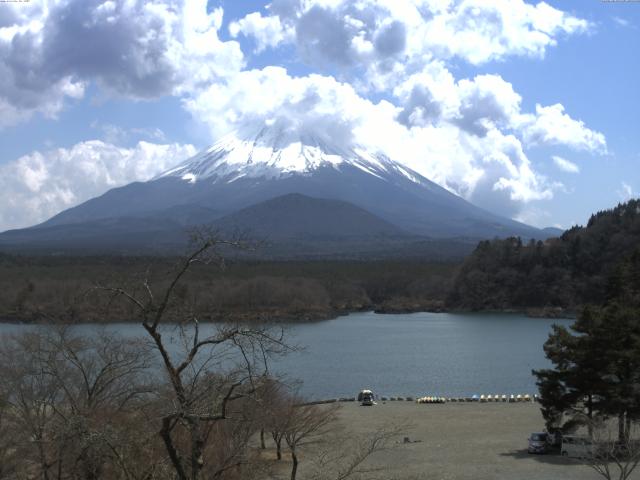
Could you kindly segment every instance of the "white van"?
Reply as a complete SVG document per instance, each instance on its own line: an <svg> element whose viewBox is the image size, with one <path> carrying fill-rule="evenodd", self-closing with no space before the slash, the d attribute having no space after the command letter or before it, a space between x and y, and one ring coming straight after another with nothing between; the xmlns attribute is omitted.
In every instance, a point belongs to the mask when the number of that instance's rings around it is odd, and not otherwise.
<svg viewBox="0 0 640 480"><path fill-rule="evenodd" d="M360 402L362 406L372 406L375 404L374 399L375 398L373 392L370 390L362 390L358 395L357 400Z"/></svg>
<svg viewBox="0 0 640 480"><path fill-rule="evenodd" d="M592 442L588 437L569 435L564 435L562 438L561 455L573 458L586 458L591 457L594 453L594 446Z"/></svg>

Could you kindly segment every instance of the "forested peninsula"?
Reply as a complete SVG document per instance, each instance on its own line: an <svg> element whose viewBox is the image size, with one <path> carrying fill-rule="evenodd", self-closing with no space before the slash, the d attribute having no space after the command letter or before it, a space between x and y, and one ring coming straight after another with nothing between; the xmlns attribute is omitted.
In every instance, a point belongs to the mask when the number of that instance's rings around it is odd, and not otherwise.
<svg viewBox="0 0 640 480"><path fill-rule="evenodd" d="M452 288L447 300L447 307L465 310L537 310L543 314L559 314L578 310L587 305L597 305L605 303L611 294L611 285L622 286L640 274L637 269L640 252L640 200L631 200L612 209L599 212L591 216L585 227L574 227L564 232L562 236L542 242L536 241L523 242L519 237L480 242L476 249L465 261L453 282Z"/></svg>

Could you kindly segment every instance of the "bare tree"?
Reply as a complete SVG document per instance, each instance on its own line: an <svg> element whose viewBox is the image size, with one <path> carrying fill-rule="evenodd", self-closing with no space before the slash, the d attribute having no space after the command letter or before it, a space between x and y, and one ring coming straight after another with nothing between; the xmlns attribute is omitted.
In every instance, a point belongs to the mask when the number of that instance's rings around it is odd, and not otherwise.
<svg viewBox="0 0 640 480"><path fill-rule="evenodd" d="M283 340L283 332L261 327L246 327L238 325L220 325L203 335L197 314L180 293L180 283L196 264L224 264L218 249L222 247L246 247L244 240L225 241L212 232L196 232L194 250L179 262L166 287L155 292L147 278L142 283L142 294L119 287L100 286L99 289L110 292L116 297L124 298L135 307L142 325L160 356L163 370L168 380L168 387L165 392L165 409L160 418L160 435L176 477L180 480L195 480L201 478L206 470L216 470L214 459L212 435L222 430L216 423L234 420L234 403L242 399L251 399L256 390L255 382L268 371L269 357L289 350ZM177 351L170 348L177 336L183 347ZM177 329L172 332L164 324L168 321L175 322Z"/></svg>
<svg viewBox="0 0 640 480"><path fill-rule="evenodd" d="M585 458L587 465L600 475L607 480L628 480L640 463L640 434L636 424L629 424L628 433L621 441L618 434L618 429L605 419L595 418L590 425L592 447Z"/></svg>
<svg viewBox="0 0 640 480"><path fill-rule="evenodd" d="M111 478L131 478L112 461L118 452L132 449L134 437L127 436L127 442L122 437L122 432L132 425L132 414L149 401L150 386L143 380L148 367L148 353L136 342L103 332L89 338L77 335L67 328L41 329L4 340L0 353L0 371L3 381L6 421L13 433L11 440L12 450L20 457L19 470L23 472L38 472L37 476L44 479L78 478L93 480L107 476Z"/></svg>
<svg viewBox="0 0 640 480"><path fill-rule="evenodd" d="M0 351L0 376L4 393L5 411L5 424L12 435L10 447L22 461L22 469L37 472L37 476L45 480L57 478L56 471L60 470L60 459L52 436L55 431L55 407L59 404L62 397L61 388L58 382L45 372L32 352L42 349L43 338L35 333L13 338L3 338L2 347Z"/></svg>
<svg viewBox="0 0 640 480"><path fill-rule="evenodd" d="M14 445L15 432L11 427L10 421L11 411L10 413L8 398L9 394L4 387L6 386L3 382L0 386L0 480L10 479L16 477L16 470L17 462L15 444Z"/></svg>
<svg viewBox="0 0 640 480"><path fill-rule="evenodd" d="M291 476L291 480L296 480L299 463L299 450L301 447L308 446L320 443L325 439L336 419L336 415L339 407L334 404L329 406L307 405L301 405L299 398L291 397L288 403L286 414L286 422L283 429L283 436L289 450L292 462Z"/></svg>
<svg viewBox="0 0 640 480"><path fill-rule="evenodd" d="M285 432L288 426L291 403L287 385L273 378L268 377L263 379L260 384L260 406L262 414L261 419L260 442L262 450L266 447L263 436L265 431L269 432L276 449L276 457L278 461L282 459L282 444Z"/></svg>
<svg viewBox="0 0 640 480"><path fill-rule="evenodd" d="M376 453L394 447L393 442L407 427L394 425L395 426L385 426L370 433L363 437L345 437L333 440L330 444L340 446L320 451L314 462L314 469L310 477L311 480L325 480L372 479L377 474L382 474L384 479L389 478L388 472L384 469L367 465L367 461Z"/></svg>

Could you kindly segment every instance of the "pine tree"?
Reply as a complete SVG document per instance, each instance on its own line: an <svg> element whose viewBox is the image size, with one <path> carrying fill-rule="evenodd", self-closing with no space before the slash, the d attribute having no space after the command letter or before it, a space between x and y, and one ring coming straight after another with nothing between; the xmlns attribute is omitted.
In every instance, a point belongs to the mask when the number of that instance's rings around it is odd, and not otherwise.
<svg viewBox="0 0 640 480"><path fill-rule="evenodd" d="M640 255L636 252L612 275L608 287L608 301L603 307L586 307L570 329L556 325L544 346L545 354L555 367L549 369L534 371L540 391L543 415L549 429L560 426L564 413L573 414L573 418L600 416L617 418L619 442L627 439L632 423L640 421L640 304L637 300L640 289ZM572 422L562 426L566 430L572 427Z"/></svg>

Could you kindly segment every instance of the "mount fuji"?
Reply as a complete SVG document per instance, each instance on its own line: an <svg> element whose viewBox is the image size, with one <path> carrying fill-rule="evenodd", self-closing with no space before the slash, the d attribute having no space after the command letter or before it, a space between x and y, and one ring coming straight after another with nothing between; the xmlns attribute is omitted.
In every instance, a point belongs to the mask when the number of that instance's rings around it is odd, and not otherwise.
<svg viewBox="0 0 640 480"><path fill-rule="evenodd" d="M211 224L222 230L242 229L270 240L281 255L333 254L380 251L391 248L406 251L441 246L454 238L468 249L478 239L517 235L527 238L546 238L550 233L489 212L471 204L398 162L363 148L341 146L326 136L313 132L273 125L246 127L225 137L211 147L147 182L136 182L117 188L63 212L36 226L0 234L0 246L41 249L139 252L169 250L185 243L187 227Z"/></svg>

